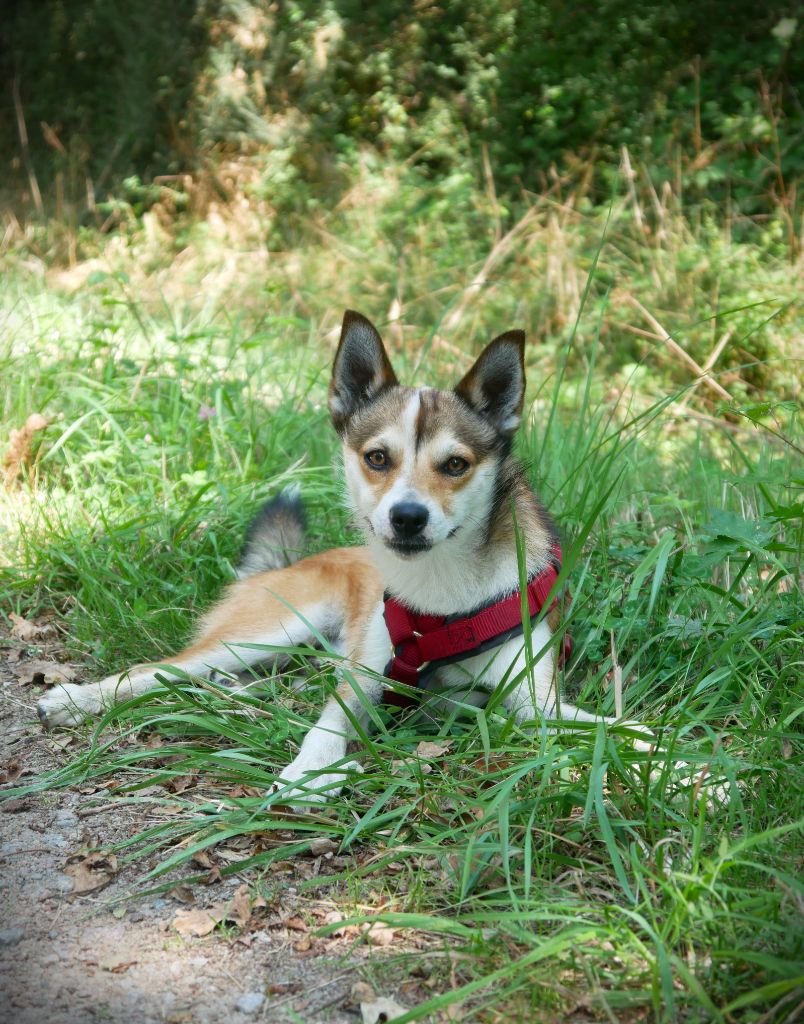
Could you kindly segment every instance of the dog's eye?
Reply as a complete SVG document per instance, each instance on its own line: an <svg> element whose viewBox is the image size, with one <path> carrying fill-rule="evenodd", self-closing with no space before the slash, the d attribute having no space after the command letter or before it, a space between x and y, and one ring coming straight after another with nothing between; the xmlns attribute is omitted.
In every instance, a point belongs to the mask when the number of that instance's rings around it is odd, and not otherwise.
<svg viewBox="0 0 804 1024"><path fill-rule="evenodd" d="M378 449L376 450L372 450L365 454L364 459L369 466L374 469L384 469L388 467L388 459L386 453L382 450Z"/></svg>
<svg viewBox="0 0 804 1024"><path fill-rule="evenodd" d="M449 475L455 476L459 476L466 472L469 467L469 462L464 458L457 456L452 456L443 464L443 471Z"/></svg>

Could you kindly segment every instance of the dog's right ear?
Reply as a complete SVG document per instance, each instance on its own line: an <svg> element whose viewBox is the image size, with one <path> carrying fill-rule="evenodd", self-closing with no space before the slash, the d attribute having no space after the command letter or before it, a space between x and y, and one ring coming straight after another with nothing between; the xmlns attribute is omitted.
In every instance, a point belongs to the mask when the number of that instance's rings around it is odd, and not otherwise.
<svg viewBox="0 0 804 1024"><path fill-rule="evenodd" d="M328 401L332 421L338 433L342 433L348 420L358 407L374 399L381 391L398 383L397 379L377 330L369 320L355 311L347 310L344 316L339 345L334 361Z"/></svg>

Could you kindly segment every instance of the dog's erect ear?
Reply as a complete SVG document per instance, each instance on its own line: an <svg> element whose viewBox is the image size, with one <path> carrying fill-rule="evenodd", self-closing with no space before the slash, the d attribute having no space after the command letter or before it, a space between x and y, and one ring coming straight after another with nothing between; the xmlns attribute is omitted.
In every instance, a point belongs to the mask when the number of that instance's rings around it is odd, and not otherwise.
<svg viewBox="0 0 804 1024"><path fill-rule="evenodd" d="M520 330L511 330L497 337L486 347L472 367L456 387L455 392L479 414L489 421L503 437L510 438L516 431L520 422L525 388L524 355L525 334Z"/></svg>
<svg viewBox="0 0 804 1024"><path fill-rule="evenodd" d="M372 400L383 390L398 383L379 334L373 324L359 313L347 309L344 316L339 345L335 358L329 392L329 410L336 429L340 434L351 414L361 405Z"/></svg>

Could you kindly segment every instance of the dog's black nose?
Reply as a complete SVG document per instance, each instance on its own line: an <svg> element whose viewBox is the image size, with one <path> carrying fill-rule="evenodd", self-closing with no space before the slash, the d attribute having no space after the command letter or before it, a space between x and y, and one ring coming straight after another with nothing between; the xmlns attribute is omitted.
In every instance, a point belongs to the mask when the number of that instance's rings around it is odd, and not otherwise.
<svg viewBox="0 0 804 1024"><path fill-rule="evenodd" d="M414 502L400 502L391 507L390 514L390 522L397 537L406 540L410 540L420 535L428 523L429 513L424 505Z"/></svg>

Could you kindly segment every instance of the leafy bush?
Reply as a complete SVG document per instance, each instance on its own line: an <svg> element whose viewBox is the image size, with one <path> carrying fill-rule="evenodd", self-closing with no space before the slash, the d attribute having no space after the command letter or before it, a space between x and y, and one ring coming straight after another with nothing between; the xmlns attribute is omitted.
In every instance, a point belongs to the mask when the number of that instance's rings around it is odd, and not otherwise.
<svg viewBox="0 0 804 1024"><path fill-rule="evenodd" d="M37 22L20 2L8 20L10 62L6 73L18 75L40 165L45 144L35 126L50 123L81 167L102 180L203 166L214 152L260 153L262 190L276 206L304 213L344 188L361 145L413 162L433 178L476 164L480 145L486 145L500 187L540 190L580 162L598 167L597 195L608 195L610 174L627 145L634 161L648 162L655 188L671 178L692 196L736 201L749 214L779 204L792 215L792 182L804 167L801 103L796 89L804 71L800 31L790 2L755 3L702 0L696 4L602 0L588 16L557 0L457 0L448 4L291 0L279 4L258 0L180 0L158 12L112 0L45 0Z"/></svg>

